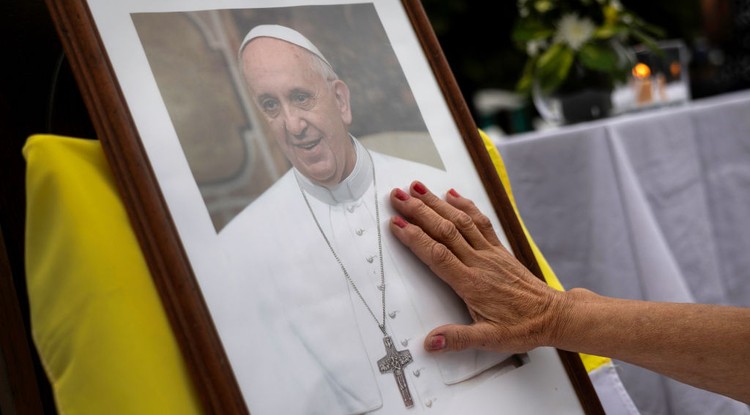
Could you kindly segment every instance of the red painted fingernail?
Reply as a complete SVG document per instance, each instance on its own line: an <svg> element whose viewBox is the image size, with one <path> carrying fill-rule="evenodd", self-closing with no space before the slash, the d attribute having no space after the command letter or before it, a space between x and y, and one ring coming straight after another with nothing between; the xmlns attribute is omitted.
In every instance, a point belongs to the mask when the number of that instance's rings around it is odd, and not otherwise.
<svg viewBox="0 0 750 415"><path fill-rule="evenodd" d="M446 344L445 336L441 335L434 335L430 340L429 345L429 349L433 351L441 350L445 348Z"/></svg>
<svg viewBox="0 0 750 415"><path fill-rule="evenodd" d="M461 197L455 189L451 188L449 191L449 192L452 196L457 198L460 197Z"/></svg>
<svg viewBox="0 0 750 415"><path fill-rule="evenodd" d="M426 188L422 183L418 182L416 182L413 186L413 188L418 194L423 195L427 193L427 189Z"/></svg>
<svg viewBox="0 0 750 415"><path fill-rule="evenodd" d="M404 201L408 200L410 196L407 193L400 189L396 189L396 195L395 193L396 198L402 201Z"/></svg>
<svg viewBox="0 0 750 415"><path fill-rule="evenodd" d="M406 227L408 223L401 217L399 216L395 216L397 217L393 217L392 222L400 228L404 228Z"/></svg>

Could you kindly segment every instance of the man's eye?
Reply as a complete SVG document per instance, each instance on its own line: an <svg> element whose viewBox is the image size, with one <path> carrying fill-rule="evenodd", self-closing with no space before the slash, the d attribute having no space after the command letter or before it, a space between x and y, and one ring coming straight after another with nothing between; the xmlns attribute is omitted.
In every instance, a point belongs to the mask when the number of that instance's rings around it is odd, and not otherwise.
<svg viewBox="0 0 750 415"><path fill-rule="evenodd" d="M312 104L313 99L311 95L306 93L296 93L291 96L292 103L297 106L305 108Z"/></svg>
<svg viewBox="0 0 750 415"><path fill-rule="evenodd" d="M260 105L263 112L269 115L274 115L278 113L279 111L279 105L278 101L271 99L267 99L260 102Z"/></svg>

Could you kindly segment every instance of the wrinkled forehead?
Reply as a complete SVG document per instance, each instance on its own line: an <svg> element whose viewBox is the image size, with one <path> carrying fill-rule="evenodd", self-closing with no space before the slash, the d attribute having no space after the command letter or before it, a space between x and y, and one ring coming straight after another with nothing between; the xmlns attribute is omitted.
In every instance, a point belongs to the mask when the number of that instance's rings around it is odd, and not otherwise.
<svg viewBox="0 0 750 415"><path fill-rule="evenodd" d="M296 45L274 38L259 37L253 40L243 49L241 66L244 78L247 86L253 94L287 95L289 91L298 89L313 90L321 88L326 83L326 78L321 72L320 67L325 65L321 60L316 58L312 53Z"/></svg>
<svg viewBox="0 0 750 415"><path fill-rule="evenodd" d="M254 78L260 75L279 75L300 76L296 72L310 72L313 63L316 59L313 54L303 48L285 41L274 38L258 37L249 42L242 51L240 64L246 78Z"/></svg>

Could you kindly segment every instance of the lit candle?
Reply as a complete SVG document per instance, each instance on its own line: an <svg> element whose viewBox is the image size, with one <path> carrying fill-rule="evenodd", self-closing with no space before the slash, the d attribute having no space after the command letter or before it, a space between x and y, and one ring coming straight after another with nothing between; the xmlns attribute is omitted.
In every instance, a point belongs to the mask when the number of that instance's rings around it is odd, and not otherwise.
<svg viewBox="0 0 750 415"><path fill-rule="evenodd" d="M651 72L649 66L643 63L638 63L633 67L632 72L634 79L634 83L636 99L637 104L641 105L650 103L653 99L652 89Z"/></svg>

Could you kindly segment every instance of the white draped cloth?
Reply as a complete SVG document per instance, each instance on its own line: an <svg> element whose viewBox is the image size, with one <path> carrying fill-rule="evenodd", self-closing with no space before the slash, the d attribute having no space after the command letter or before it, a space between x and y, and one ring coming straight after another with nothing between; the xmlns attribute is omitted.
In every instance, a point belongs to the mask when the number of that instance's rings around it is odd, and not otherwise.
<svg viewBox="0 0 750 415"><path fill-rule="evenodd" d="M750 306L750 221L748 215L750 194L750 90L691 102L685 106L658 110L520 136L498 146L503 156L519 210L535 241L566 288L583 287L608 296L656 301L693 302ZM735 400L692 387L641 368L617 362L618 371L630 395L643 413L684 415L717 414L749 415L750 407Z"/></svg>

